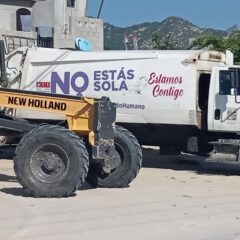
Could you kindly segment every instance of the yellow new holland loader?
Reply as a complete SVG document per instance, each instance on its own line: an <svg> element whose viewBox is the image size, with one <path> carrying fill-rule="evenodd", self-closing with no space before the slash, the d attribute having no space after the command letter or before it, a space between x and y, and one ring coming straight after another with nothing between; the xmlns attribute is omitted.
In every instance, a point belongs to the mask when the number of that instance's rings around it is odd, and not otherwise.
<svg viewBox="0 0 240 240"><path fill-rule="evenodd" d="M116 110L115 106L108 98L104 97L100 100L52 94L0 88L0 104L2 115L0 118L0 129L3 132L11 132L21 137L16 149L14 159L14 169L17 177L20 183L29 194L34 197L66 197L70 195L81 186L87 177L88 181L93 185L103 187L126 187L136 176L141 166L142 156L141 149L135 137L125 129L115 126ZM66 116L66 120L53 125L42 123L32 123L23 119L16 119L8 117L3 114L5 109L22 109L27 110L61 114ZM90 163L94 168L89 168Z"/></svg>

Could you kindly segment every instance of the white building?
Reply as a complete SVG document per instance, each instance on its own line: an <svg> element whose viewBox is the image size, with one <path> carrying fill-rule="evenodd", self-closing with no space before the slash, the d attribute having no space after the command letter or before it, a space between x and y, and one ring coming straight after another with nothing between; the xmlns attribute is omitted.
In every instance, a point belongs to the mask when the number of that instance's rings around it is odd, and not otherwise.
<svg viewBox="0 0 240 240"><path fill-rule="evenodd" d="M12 44L10 35L16 37L12 41L18 42L21 45L25 45L24 39L32 40L38 37L42 39L47 38L47 40L53 39L53 46L56 48L74 48L75 40L78 37L82 37L90 40L93 44L93 50L103 50L103 21L100 19L88 18L86 12L87 0L10 0L0 0L0 34ZM21 37L21 44L20 42L19 37Z"/></svg>

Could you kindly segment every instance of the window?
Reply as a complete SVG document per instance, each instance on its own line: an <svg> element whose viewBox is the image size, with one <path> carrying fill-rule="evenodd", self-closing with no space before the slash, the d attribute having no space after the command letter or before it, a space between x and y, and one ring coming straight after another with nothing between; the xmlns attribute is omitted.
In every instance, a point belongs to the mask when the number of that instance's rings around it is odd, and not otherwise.
<svg viewBox="0 0 240 240"><path fill-rule="evenodd" d="M233 81L238 75L239 77L240 72L239 69L236 73L236 69L231 69L228 71L220 71L220 77L219 90L219 94L222 95L231 95L231 90L233 87ZM240 95L240 84L237 88L237 94Z"/></svg>
<svg viewBox="0 0 240 240"><path fill-rule="evenodd" d="M219 87L220 87L219 91L220 95L231 95L231 72L229 71L220 71L220 80Z"/></svg>
<svg viewBox="0 0 240 240"><path fill-rule="evenodd" d="M76 2L76 0L67 0L67 7L74 8L75 8Z"/></svg>
<svg viewBox="0 0 240 240"><path fill-rule="evenodd" d="M32 29L32 23L31 12L27 9L23 8L16 10L16 30L19 31L31 31Z"/></svg>

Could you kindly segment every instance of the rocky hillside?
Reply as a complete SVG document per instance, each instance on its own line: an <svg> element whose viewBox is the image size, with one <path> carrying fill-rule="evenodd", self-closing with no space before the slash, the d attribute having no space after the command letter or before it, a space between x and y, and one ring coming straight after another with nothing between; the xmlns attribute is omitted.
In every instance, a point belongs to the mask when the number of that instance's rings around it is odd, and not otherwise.
<svg viewBox="0 0 240 240"><path fill-rule="evenodd" d="M152 40L154 35L157 35L163 39L169 42L174 49L188 49L190 42L194 39L207 34L227 35L227 32L212 29L202 28L199 27L186 20L179 17L170 17L161 22L155 22L149 23L149 22L124 28L114 26L110 24L106 23L104 27L105 39L105 50L120 50L125 49L124 35L127 35L129 41L127 45L130 50L134 48L133 41L134 35L138 40L138 45L139 49L153 49L153 44Z"/></svg>

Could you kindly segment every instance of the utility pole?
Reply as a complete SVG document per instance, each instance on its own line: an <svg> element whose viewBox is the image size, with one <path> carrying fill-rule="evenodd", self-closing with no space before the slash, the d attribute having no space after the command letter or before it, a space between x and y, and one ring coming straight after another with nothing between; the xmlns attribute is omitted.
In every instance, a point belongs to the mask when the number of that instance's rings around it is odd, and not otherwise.
<svg viewBox="0 0 240 240"><path fill-rule="evenodd" d="M87 17L88 13L88 0L86 0L86 4L85 13L85 17Z"/></svg>
<svg viewBox="0 0 240 240"><path fill-rule="evenodd" d="M101 2L98 14L97 18L101 18L100 17L102 10L104 2L104 0L101 0Z"/></svg>

